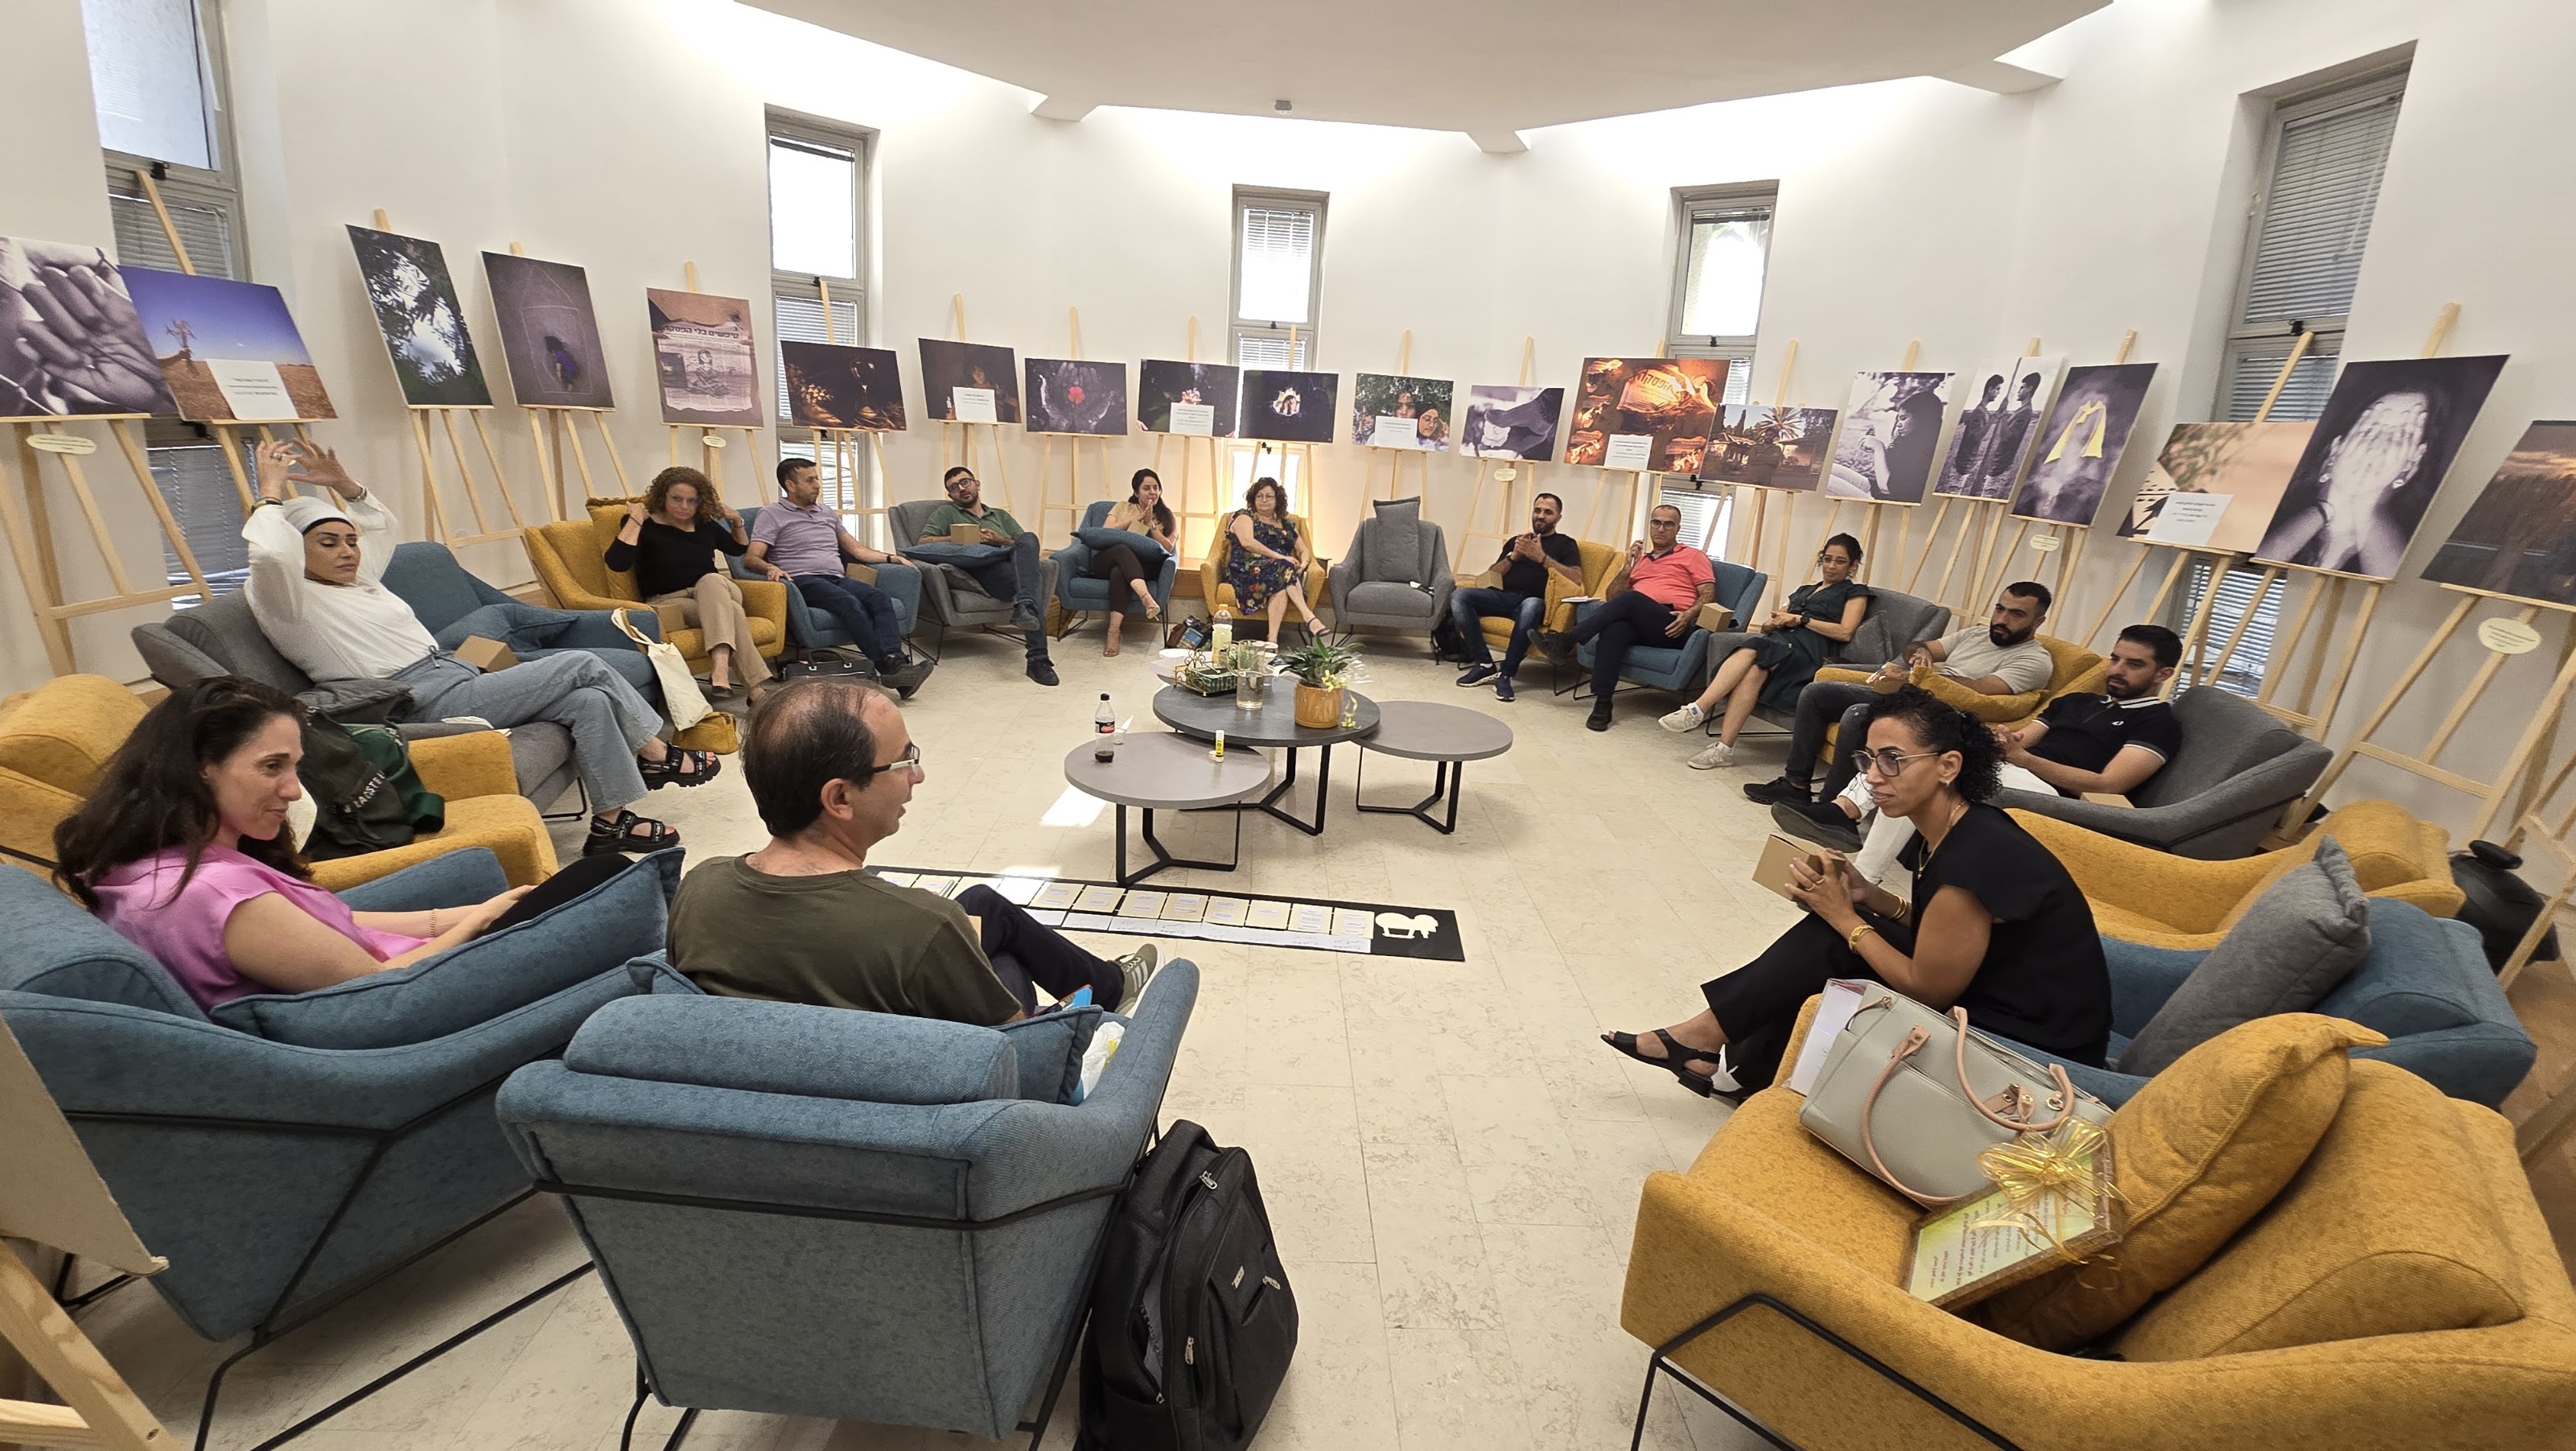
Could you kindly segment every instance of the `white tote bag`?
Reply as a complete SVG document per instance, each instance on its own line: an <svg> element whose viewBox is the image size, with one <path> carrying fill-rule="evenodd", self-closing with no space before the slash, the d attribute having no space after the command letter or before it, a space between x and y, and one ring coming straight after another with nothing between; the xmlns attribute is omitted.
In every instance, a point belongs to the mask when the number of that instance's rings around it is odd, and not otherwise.
<svg viewBox="0 0 2576 1451"><path fill-rule="evenodd" d="M646 635L629 622L627 609L611 611L614 623L647 655L653 666L664 696L665 709L677 730L685 731L696 725L712 712L684 658L675 646Z"/></svg>

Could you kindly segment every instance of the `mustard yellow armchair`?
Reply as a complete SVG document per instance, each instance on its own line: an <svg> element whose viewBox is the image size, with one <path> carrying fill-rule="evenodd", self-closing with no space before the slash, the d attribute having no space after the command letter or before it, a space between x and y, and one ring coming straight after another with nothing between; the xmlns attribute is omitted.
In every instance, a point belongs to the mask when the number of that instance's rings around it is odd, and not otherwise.
<svg viewBox="0 0 2576 1451"><path fill-rule="evenodd" d="M123 684L96 675L71 675L0 703L0 840L13 864L50 878L54 827L85 799L107 761L141 720L147 705ZM453 850L479 846L494 850L513 885L531 885L552 874L556 864L550 836L534 804L519 795L507 740L498 732L478 731L411 742L412 761L426 788L447 799L444 829L391 850L314 863L315 882L330 890L345 889Z"/></svg>
<svg viewBox="0 0 2576 1451"><path fill-rule="evenodd" d="M592 501L588 519L529 526L523 530L527 549L540 579L562 610L604 610L642 607L642 597L633 573L608 571L604 553L622 526L627 500ZM778 654L787 644L787 586L765 580L738 580L755 645L765 657ZM702 630L684 626L678 609L656 610L663 640L679 650L693 672L704 673L710 666Z"/></svg>
<svg viewBox="0 0 2576 1451"><path fill-rule="evenodd" d="M1220 518L1208 553L1200 567L1202 598L1210 613L1221 607L1240 615L1233 586L1225 581L1225 571L1235 546L1229 526L1232 514ZM1305 574L1306 600L1310 607L1321 608L1328 592L1328 575L1325 561L1318 555ZM1291 514L1286 516L1301 538L1313 543L1312 527L1304 518Z"/></svg>
<svg viewBox="0 0 2576 1451"><path fill-rule="evenodd" d="M1612 546L1577 540L1581 558L1582 584L1574 586L1552 571L1548 573L1541 622L1541 629L1561 632L1573 628L1573 600L1577 596L1599 597L1621 562L1622 552ZM1514 622L1507 617L1489 616L1481 619L1482 632L1493 649L1507 648ZM1483 574L1455 578L1459 588L1476 587L1487 582L1490 575L1498 582L1499 572L1490 569Z"/></svg>
<svg viewBox="0 0 2576 1451"><path fill-rule="evenodd" d="M1911 680L1940 699L1988 723L2016 727L2028 722L2058 696L2072 692L2100 692L2107 678L2107 661L2100 654L2070 642L2043 635L2037 637L2053 658L2052 678L2039 690L2004 696L1985 695L1928 667L1913 670ZM1854 683L1866 680L1870 672L1835 666L1818 670L1815 679Z"/></svg>
<svg viewBox="0 0 2576 1451"><path fill-rule="evenodd" d="M2438 918L2454 916L2465 899L2448 869L2448 832L2388 801L2361 801L2337 809L2295 846L2226 862L2183 858L2018 809L2010 814L2063 862L2091 904L2101 934L2155 947L2203 951L2215 945L2263 891L2293 868L2313 858L2320 838L2331 834L2346 851L2360 886L2368 895L2407 902Z"/></svg>
<svg viewBox="0 0 2576 1451"><path fill-rule="evenodd" d="M2021 1343L1908 1294L1900 1273L1918 1210L1809 1134L1797 1121L1803 1098L1780 1086L1753 1095L1728 1119L1687 1172L1649 1175L1637 1211L1621 1325L1659 1353L1649 1366L1648 1396L1677 1394L1664 1368L1686 1372L1742 1413L1807 1451L2019 1447L2057 1451L2372 1451L2560 1445L2576 1421L2576 1300L2500 1115L2453 1099L2390 1064L2356 1060L2338 1118L2322 1144L2253 1226L2101 1342L2110 1359L2054 1353ZM2427 1242L2460 1250L2415 1293L2400 1262ZM2445 1171L2471 1182L2469 1193L2409 1194L2422 1174ZM2389 1322L2454 1328L2387 1332ZM2295 1313L2269 1316L2288 1295Z"/></svg>

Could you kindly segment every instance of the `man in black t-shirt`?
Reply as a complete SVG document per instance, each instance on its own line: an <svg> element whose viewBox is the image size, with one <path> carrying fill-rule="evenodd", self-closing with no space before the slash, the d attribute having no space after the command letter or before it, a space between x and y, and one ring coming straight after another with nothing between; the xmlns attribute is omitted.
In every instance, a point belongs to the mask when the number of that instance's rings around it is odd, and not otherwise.
<svg viewBox="0 0 2576 1451"><path fill-rule="evenodd" d="M1539 493L1531 503L1531 531L1510 541L1487 574L1498 577L1498 584L1458 589L1451 597L1451 616L1471 662L1456 684L1469 688L1492 681L1498 700L1514 699L1514 678L1540 621L1549 576L1553 573L1579 589L1582 582L1581 552L1577 541L1556 531L1562 512L1562 500L1550 493ZM1502 663L1495 665L1482 629L1482 617L1511 618L1513 625Z"/></svg>
<svg viewBox="0 0 2576 1451"><path fill-rule="evenodd" d="M2003 786L2075 796L2091 793L2126 795L2140 787L2181 750L2179 723L2160 693L2178 665L2182 643L2172 630L2146 623L2122 630L2109 655L2104 692L2063 694L2020 730L1992 728L2005 756ZM1876 882L1914 833L1910 822L1873 814L1864 775L1837 797L1822 803L1791 802L1774 805L1774 821L1803 838L1859 854L1853 864L1864 878Z"/></svg>

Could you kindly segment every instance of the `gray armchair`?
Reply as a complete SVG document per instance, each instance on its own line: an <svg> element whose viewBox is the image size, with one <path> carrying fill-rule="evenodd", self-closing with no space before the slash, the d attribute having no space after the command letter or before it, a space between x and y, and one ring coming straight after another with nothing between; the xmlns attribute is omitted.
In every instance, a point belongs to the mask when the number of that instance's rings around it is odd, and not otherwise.
<svg viewBox="0 0 2576 1451"><path fill-rule="evenodd" d="M1830 663L1849 668L1872 670L1896 657L1906 644L1945 634L1953 620L1949 607L1892 589L1871 585L1874 595L1860 628ZM1749 636L1732 632L1712 639L1707 655L1712 667L1743 644ZM1754 717L1784 730L1794 727L1794 707L1757 706Z"/></svg>
<svg viewBox="0 0 2576 1451"><path fill-rule="evenodd" d="M1039 1432L1061 1386L1111 1209L1150 1135L1200 980L1193 964L1176 960L1155 976L1103 1078L1079 1105L1063 1102L1100 1013L1088 1008L993 1028L848 1010L710 997L615 1004L587 1022L562 1059L524 1067L502 1088L498 1116L539 1188L561 1196L635 1345L644 1384L665 1404L941 1428L994 1439L1012 1432L1042 1389Z"/></svg>
<svg viewBox="0 0 2576 1451"><path fill-rule="evenodd" d="M1995 803L2059 819L2103 834L2196 859L2227 860L2252 854L2281 811L2310 788L2333 758L2331 750L2302 736L2249 700L2209 685L2183 691L2172 701L2182 737L2182 751L2132 794L2129 808L2009 788L1998 793Z"/></svg>
<svg viewBox="0 0 2576 1451"><path fill-rule="evenodd" d="M989 596L952 565L912 561L920 571L920 602L923 616L943 630L951 628L1009 627L1013 601ZM920 539L925 522L946 500L907 500L891 505L889 516L897 550ZM1041 555L1037 597L1043 602L1056 596L1058 566L1055 557Z"/></svg>
<svg viewBox="0 0 2576 1451"><path fill-rule="evenodd" d="M153 678L172 690L209 677L229 675L255 679L282 689L327 714L346 697L338 684L315 682L279 653L262 632L243 594L236 593L131 629L130 636ZM576 785L569 730L542 720L514 727L507 733L519 792L543 808ZM413 738L457 733L461 728L434 722L410 722L397 727L402 735ZM648 633L656 629L647 610L635 618Z"/></svg>
<svg viewBox="0 0 2576 1451"><path fill-rule="evenodd" d="M1420 498L1382 501L1359 524L1345 554L1327 571L1336 629L1372 626L1429 634L1448 613L1455 582L1442 530L1437 524L1420 518Z"/></svg>
<svg viewBox="0 0 2576 1451"><path fill-rule="evenodd" d="M381 579L385 587L405 602L442 649L454 650L474 636L498 640L524 661L576 649L598 656L655 706L661 705L660 683L648 657L619 630L606 610L575 611L546 608L517 600L467 571L443 543L414 541L395 546ZM659 638L659 623L651 610L636 610L629 619L650 638Z"/></svg>

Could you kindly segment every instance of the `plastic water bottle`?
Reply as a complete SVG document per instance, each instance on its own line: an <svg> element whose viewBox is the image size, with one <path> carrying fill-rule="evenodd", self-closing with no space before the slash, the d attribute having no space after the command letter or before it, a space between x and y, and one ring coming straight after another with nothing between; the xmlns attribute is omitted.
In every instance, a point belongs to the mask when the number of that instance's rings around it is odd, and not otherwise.
<svg viewBox="0 0 2576 1451"><path fill-rule="evenodd" d="M1233 615L1228 607L1221 605L1214 611L1210 647L1212 651L1224 649L1233 642Z"/></svg>
<svg viewBox="0 0 2576 1451"><path fill-rule="evenodd" d="M1100 693L1098 706L1095 713L1095 730L1099 735L1115 735L1117 730L1116 721L1109 693Z"/></svg>

